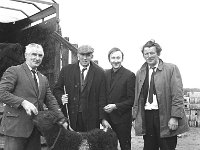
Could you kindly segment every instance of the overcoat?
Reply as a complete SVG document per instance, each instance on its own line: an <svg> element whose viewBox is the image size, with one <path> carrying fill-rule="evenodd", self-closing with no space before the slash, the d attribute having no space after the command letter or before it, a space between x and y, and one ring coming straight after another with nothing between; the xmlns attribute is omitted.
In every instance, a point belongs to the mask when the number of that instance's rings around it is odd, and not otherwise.
<svg viewBox="0 0 200 150"><path fill-rule="evenodd" d="M177 66L173 64L163 62L160 58L159 60L159 64L154 77L155 88L156 90L158 103L159 107L160 127L160 136L163 137L169 137L180 134L189 130L189 129L184 109L183 86L182 82L181 75ZM141 91L146 75L146 71L147 63L144 63L136 75L135 100L133 108L133 119L135 119L135 134L138 135L145 135L146 131L145 126L145 122L144 107L146 100L145 101L142 95L141 97ZM172 116L178 118L178 129L174 131L171 131L168 126L168 122Z"/></svg>
<svg viewBox="0 0 200 150"><path fill-rule="evenodd" d="M39 94L37 94L34 80L30 70L25 62L22 64L17 66L13 66L7 69L3 75L0 82L0 102L6 104L4 111L0 129L0 133L1 133L5 135L16 137L29 137L32 132L34 126L32 121L31 116L29 116L21 105L22 101L26 100L34 104L38 109L42 109L44 103L46 104L49 109L54 111L60 119L64 117L57 103L57 101L51 92L47 78L39 72L38 71L39 85Z"/></svg>
<svg viewBox="0 0 200 150"><path fill-rule="evenodd" d="M83 119L88 131L95 128L99 128L100 127L100 123L103 118L105 118L105 111L104 113L103 108L106 104L105 81L105 71L96 64L92 62L91 61L90 65L86 78L84 89L83 89L85 100L83 103L82 113L83 115ZM68 110L70 122L73 129L76 129L76 124L79 105L80 97L80 71L79 62L78 62L74 64L69 64L61 69L61 70L57 83L55 84L53 92L58 101L59 104L62 109L63 113L66 115L66 108L67 107L63 106L61 98L64 93L64 88L65 86L65 90L68 95Z"/></svg>

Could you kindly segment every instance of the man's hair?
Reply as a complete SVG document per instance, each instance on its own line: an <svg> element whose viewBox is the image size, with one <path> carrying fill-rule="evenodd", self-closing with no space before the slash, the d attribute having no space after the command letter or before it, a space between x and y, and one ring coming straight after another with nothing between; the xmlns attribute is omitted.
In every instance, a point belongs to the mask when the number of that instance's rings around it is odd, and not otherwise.
<svg viewBox="0 0 200 150"><path fill-rule="evenodd" d="M114 52L120 51L122 55L122 61L124 57L124 56L123 52L118 48L115 47L111 49L108 53L108 59L110 62L110 55Z"/></svg>
<svg viewBox="0 0 200 150"><path fill-rule="evenodd" d="M31 52L33 48L34 49L39 49L43 50L42 46L39 44L33 43L31 43L27 45L25 51L26 54Z"/></svg>
<svg viewBox="0 0 200 150"><path fill-rule="evenodd" d="M144 48L149 47L147 48L154 47L156 48L157 55L160 56L160 54L162 50L162 49L158 43L155 43L155 39L154 41L153 39L149 41L143 46L141 51L142 51L143 54L144 52Z"/></svg>

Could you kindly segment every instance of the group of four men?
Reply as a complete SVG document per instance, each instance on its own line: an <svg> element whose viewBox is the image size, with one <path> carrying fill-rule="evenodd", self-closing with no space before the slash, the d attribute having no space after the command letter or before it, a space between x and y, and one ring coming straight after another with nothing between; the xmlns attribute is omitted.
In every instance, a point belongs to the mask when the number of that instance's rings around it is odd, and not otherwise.
<svg viewBox="0 0 200 150"><path fill-rule="evenodd" d="M40 134L31 119L31 113L37 115L39 111L43 111L43 104L58 114L58 124L62 125L64 128L68 129L70 121L70 127L76 131L86 132L95 128L100 128L100 124L105 128L111 127L115 131L120 143L121 150L131 150L131 135L132 121L135 120L135 131L136 135L142 135L144 140L144 150L175 150L177 142L177 135L182 133L188 131L188 127L184 111L183 102L183 88L181 76L179 70L176 65L163 62L159 57L162 49L154 40L150 40L143 46L142 51L143 56L146 61L139 70L136 75L132 72L122 66L124 55L122 51L118 48L112 48L107 55L112 68L108 70L104 70L92 61L94 49L90 46L84 45L78 48L78 62L74 64L70 64L62 68L58 80L55 84L52 95L47 78L36 69L41 63L44 56L43 49L41 45L33 43L26 46L25 55L26 61L20 65L11 67L6 70L0 82L0 102L6 103L0 129L0 133L5 134L5 150L40 150ZM64 119L69 115L69 120Z"/></svg>

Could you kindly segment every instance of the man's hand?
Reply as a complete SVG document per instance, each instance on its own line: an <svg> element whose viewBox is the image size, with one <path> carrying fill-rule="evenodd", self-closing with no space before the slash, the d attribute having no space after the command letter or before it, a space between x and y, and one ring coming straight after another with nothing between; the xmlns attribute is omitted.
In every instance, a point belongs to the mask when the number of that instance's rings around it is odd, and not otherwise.
<svg viewBox="0 0 200 150"><path fill-rule="evenodd" d="M63 105L68 103L68 94L66 94L62 95L62 99L61 97L62 103Z"/></svg>
<svg viewBox="0 0 200 150"><path fill-rule="evenodd" d="M105 127L103 128L107 130L107 128L111 128L111 126L108 122L107 120L103 119L102 122L102 126Z"/></svg>
<svg viewBox="0 0 200 150"><path fill-rule="evenodd" d="M170 130L176 130L178 127L178 119L173 117L171 118L170 119L168 123L168 126Z"/></svg>
<svg viewBox="0 0 200 150"><path fill-rule="evenodd" d="M24 100L21 104L21 106L25 109L26 113L30 116L32 115L32 111L36 116L38 113L38 111L36 107L30 102L26 100Z"/></svg>
<svg viewBox="0 0 200 150"><path fill-rule="evenodd" d="M116 105L114 104L109 104L105 106L104 109L105 112L110 113L115 109L117 109Z"/></svg>

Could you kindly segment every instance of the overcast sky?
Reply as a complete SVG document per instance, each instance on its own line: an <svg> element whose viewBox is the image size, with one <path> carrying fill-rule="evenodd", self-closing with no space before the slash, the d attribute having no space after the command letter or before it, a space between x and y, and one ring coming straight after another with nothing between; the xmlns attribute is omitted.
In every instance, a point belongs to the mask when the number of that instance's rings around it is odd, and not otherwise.
<svg viewBox="0 0 200 150"><path fill-rule="evenodd" d="M200 24L199 17L200 13L199 4L199 0L65 0L56 0L60 5L60 23L63 36L69 37L71 43L81 45L88 44L95 48L94 59L99 60L99 65L106 69L111 67L107 59L107 52L113 47L117 47L124 51L125 55L123 66L135 72L140 68L144 61L141 51L141 48L148 40L153 39L160 44L163 50L160 57L166 62L175 63L179 68L182 75L184 87L195 88L200 88L200 65L199 61L200 51L199 41L200 31Z"/></svg>
<svg viewBox="0 0 200 150"><path fill-rule="evenodd" d="M124 52L125 56L123 66L129 69L135 73L140 68L144 61L141 51L141 48L148 40L153 39L160 44L163 50L160 57L166 62L174 63L179 67L183 80L183 84L185 88L200 88L200 58L199 60L200 52L199 40L200 32L200 8L199 10L200 0L54 0L60 4L60 23L62 31L62 35L65 37L69 37L71 43L80 45L87 44L95 48L94 59L99 61L99 65L106 69L111 67L108 61L107 56L109 50L114 47L118 47ZM4 14L0 19L9 20L8 13L1 13L1 9L0 14ZM0 0L0 5L7 1ZM24 9L31 9L28 7L24 7ZM19 17L19 14L14 17Z"/></svg>

